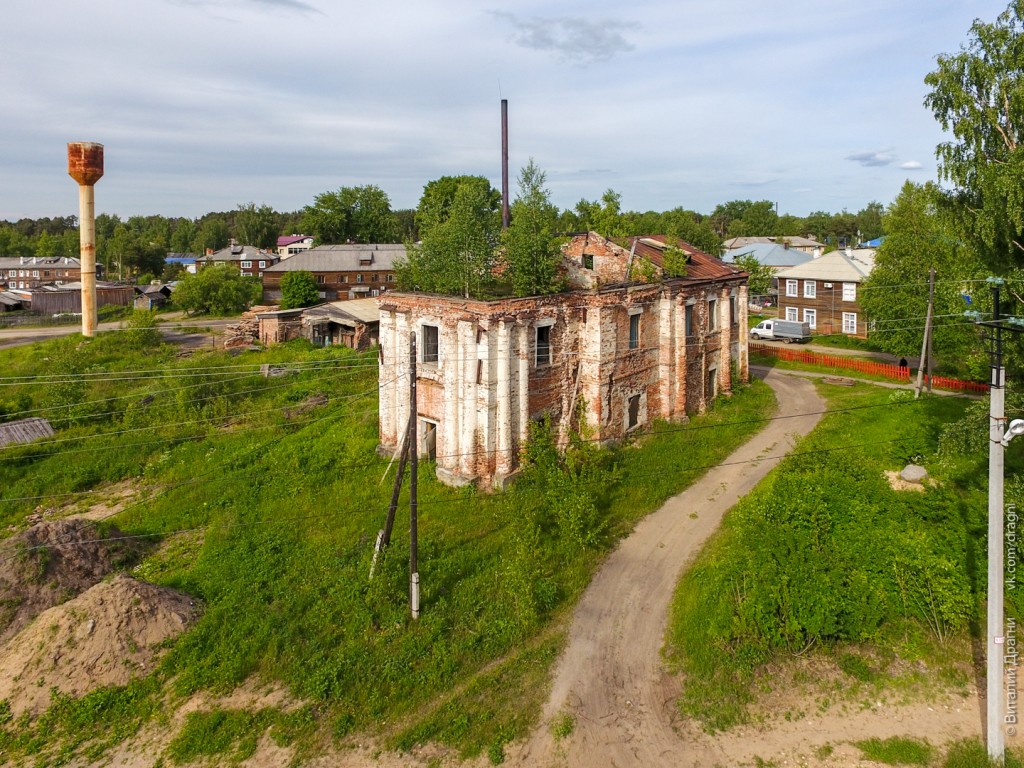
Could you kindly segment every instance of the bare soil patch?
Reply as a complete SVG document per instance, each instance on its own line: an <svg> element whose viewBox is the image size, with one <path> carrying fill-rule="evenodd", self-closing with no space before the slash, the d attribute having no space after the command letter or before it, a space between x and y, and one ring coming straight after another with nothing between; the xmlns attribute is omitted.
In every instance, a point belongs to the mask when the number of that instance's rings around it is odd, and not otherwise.
<svg viewBox="0 0 1024 768"><path fill-rule="evenodd" d="M128 566L141 555L146 543L131 539L119 539L123 533L113 525L100 528L95 522L79 519L65 519L40 522L0 543L0 644L4 643L43 611L70 599L91 587L112 572Z"/></svg>
<svg viewBox="0 0 1024 768"><path fill-rule="evenodd" d="M0 699L7 699L15 716L27 711L36 714L46 709L51 701L51 689L77 697L99 687L123 685L151 670L165 641L180 634L196 620L199 612L194 601L187 595L119 574L110 580L97 584L73 599L44 611L28 626L8 641L0 651Z"/></svg>

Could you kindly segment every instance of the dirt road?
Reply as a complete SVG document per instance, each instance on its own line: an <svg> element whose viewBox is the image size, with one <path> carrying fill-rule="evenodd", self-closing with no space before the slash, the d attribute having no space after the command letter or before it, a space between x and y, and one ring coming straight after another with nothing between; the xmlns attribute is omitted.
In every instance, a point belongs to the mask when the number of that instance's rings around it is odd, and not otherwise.
<svg viewBox="0 0 1024 768"><path fill-rule="evenodd" d="M534 766L677 766L692 763L695 756L673 728L674 702L678 694L675 680L664 672L661 656L669 603L682 568L693 558L721 520L724 513L765 476L792 447L795 437L807 434L817 423L824 405L810 381L772 371L764 379L778 395L780 419L768 422L765 428L685 492L669 500L661 509L645 518L608 559L586 591L574 615L568 646L556 669L552 690L539 731L508 762ZM550 721L564 711L575 717L573 734L556 743L549 730Z"/></svg>

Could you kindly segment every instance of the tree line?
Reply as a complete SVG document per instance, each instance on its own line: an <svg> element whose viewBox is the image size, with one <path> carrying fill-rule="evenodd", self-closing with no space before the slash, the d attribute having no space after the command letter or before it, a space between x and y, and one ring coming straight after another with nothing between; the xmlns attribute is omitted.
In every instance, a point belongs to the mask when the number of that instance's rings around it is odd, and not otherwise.
<svg viewBox="0 0 1024 768"><path fill-rule="evenodd" d="M447 206L463 176L446 176L427 183L417 209L393 209L388 195L378 185L346 186L319 194L300 211L280 212L265 204L246 203L229 212L210 212L200 217L133 216L123 219L114 213L96 216L97 259L109 276L127 278L142 275L161 276L168 252L199 255L226 247L231 240L265 249L275 249L278 236L299 233L313 235L318 244L353 242L417 242L438 219L437 199ZM804 217L777 214L771 201L734 200L718 205L709 215L679 207L662 212L622 210L621 195L610 188L595 200L581 199L573 208L561 210L545 199L545 216L551 232L561 234L593 230L610 237L672 233L707 252L718 254L724 239L736 236L810 236L835 247L860 238L868 240L881 234L882 204L872 201L857 214L816 212ZM78 218L71 216L0 221L0 256L27 257L78 257ZM491 213L497 215L501 195L484 180Z"/></svg>

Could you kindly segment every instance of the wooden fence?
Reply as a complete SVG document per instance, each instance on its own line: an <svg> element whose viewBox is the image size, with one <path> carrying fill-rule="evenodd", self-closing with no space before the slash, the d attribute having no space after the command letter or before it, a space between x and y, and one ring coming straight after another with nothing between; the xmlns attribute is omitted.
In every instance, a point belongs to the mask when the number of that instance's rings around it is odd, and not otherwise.
<svg viewBox="0 0 1024 768"><path fill-rule="evenodd" d="M762 355L782 360L797 362L843 371L852 371L871 374L898 381L909 383L912 373L910 368L840 355L831 355L808 350L803 350L763 343L750 342L748 346L750 354ZM931 381L932 387L962 392L983 393L988 392L988 384L961 380L938 376L932 376Z"/></svg>

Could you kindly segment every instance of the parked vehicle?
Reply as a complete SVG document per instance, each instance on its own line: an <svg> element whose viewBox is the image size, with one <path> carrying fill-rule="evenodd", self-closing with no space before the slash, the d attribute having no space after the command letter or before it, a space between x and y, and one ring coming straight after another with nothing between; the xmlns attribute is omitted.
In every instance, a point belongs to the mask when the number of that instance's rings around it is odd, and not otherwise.
<svg viewBox="0 0 1024 768"><path fill-rule="evenodd" d="M795 342L805 342L811 338L811 330L808 323L775 319L767 319L750 329L750 337L755 340L765 339L770 340L781 340L785 343Z"/></svg>

